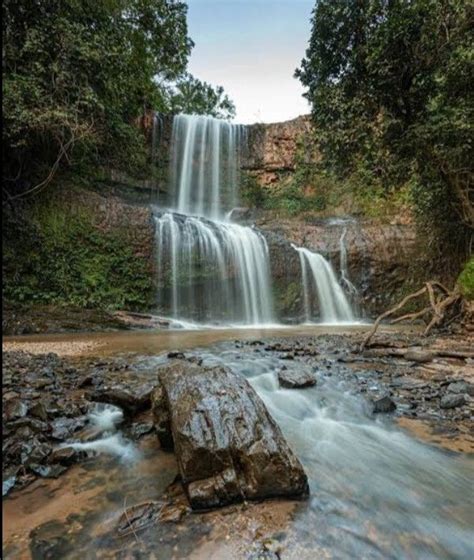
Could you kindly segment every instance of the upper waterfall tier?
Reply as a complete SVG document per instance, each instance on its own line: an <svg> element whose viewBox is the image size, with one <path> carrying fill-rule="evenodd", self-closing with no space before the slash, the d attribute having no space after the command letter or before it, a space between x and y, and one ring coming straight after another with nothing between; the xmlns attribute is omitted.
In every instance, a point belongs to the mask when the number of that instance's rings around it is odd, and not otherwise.
<svg viewBox="0 0 474 560"><path fill-rule="evenodd" d="M209 117L197 115L178 115L174 117L171 144L171 207L180 213L203 216L213 219L220 219L238 203L238 181L240 165L240 153L246 127Z"/></svg>

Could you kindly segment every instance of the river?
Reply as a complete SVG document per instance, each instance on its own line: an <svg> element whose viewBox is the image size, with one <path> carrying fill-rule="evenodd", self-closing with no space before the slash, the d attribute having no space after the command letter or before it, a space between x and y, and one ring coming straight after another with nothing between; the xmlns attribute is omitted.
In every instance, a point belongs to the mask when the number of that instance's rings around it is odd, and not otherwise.
<svg viewBox="0 0 474 560"><path fill-rule="evenodd" d="M163 524L121 541L110 529L125 507L151 499L158 499L177 472L174 457L159 450L154 436L144 437L130 460L101 454L73 467L58 480L38 480L25 490L15 491L4 502L5 558L28 558L27 547L34 558L212 558L217 560L231 558L249 558L261 539L270 540L282 559L330 558L335 559L471 559L474 553L472 477L474 473L472 455L454 453L423 443L398 427L391 418L371 415L366 399L356 389L353 373L324 345L318 360L318 382L315 387L299 390L280 388L276 372L289 361L259 345L252 346L239 341L284 337L357 332L364 327L336 328L307 326L298 328L262 329L218 329L197 331L147 332L37 336L7 339L7 343L50 344L96 343L83 349L85 355L127 357L151 376L166 360L167 350L185 350L203 360L204 365L221 364L246 377L265 403L305 468L310 482L311 496L307 502L272 502L225 509L221 512L187 516L178 525ZM51 542L50 555L44 556L45 547L37 543ZM34 539L29 539L30 530L40 525Z"/></svg>

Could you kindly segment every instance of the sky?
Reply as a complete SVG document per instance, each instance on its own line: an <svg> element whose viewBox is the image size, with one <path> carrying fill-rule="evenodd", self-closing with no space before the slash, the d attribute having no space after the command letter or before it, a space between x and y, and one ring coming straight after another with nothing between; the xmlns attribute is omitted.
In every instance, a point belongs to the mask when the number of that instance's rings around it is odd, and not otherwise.
<svg viewBox="0 0 474 560"><path fill-rule="evenodd" d="M299 81L292 76L304 56L310 34L310 16L316 0L188 0L188 20L189 34L195 43L189 62L189 71L198 78L214 85L222 85L229 96L235 103L237 111L235 122L246 124L257 122L279 122L291 119L310 111L307 101L302 97L303 89Z"/></svg>

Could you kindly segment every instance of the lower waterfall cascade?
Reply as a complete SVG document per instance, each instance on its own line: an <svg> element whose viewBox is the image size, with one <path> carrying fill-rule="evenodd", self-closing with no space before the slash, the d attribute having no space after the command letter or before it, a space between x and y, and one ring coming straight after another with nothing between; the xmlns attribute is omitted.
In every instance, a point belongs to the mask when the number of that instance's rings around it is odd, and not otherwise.
<svg viewBox="0 0 474 560"><path fill-rule="evenodd" d="M230 217L233 209L238 205L241 154L246 138L245 127L214 118L197 115L176 115L173 120L170 150L170 186L166 205L157 205L152 209L155 227L157 270L157 304L159 311L177 321L227 325L265 325L277 323L274 308L269 248L265 237L257 228L234 223ZM315 318L319 309L321 323L354 322L352 310L330 264L320 255L302 248L293 247L300 253L305 319L307 323ZM341 274L341 283L347 276L347 267ZM341 254L341 262L347 263L347 258ZM161 125L160 119L154 119L155 125ZM319 306L313 305L316 297ZM153 139L159 135L154 130Z"/></svg>
<svg viewBox="0 0 474 560"><path fill-rule="evenodd" d="M268 247L264 237L256 229L229 222L218 222L197 217L167 212L155 217L156 224L159 273L160 296L170 298L172 318L178 319L184 317L206 322L223 321L247 324L267 324L273 322ZM167 274L169 289L165 289ZM204 277L204 281L199 281L199 276Z"/></svg>
<svg viewBox="0 0 474 560"><path fill-rule="evenodd" d="M347 234L347 227L344 228L339 241L340 263L340 278L341 282L345 287L349 294L353 295L357 295L358 291L356 287L352 282L349 277L348 269L347 250L345 241Z"/></svg>

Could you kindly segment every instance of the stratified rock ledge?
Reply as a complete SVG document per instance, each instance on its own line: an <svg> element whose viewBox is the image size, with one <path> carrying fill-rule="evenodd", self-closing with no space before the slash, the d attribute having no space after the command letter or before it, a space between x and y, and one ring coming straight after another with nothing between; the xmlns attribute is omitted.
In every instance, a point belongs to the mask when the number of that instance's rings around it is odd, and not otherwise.
<svg viewBox="0 0 474 560"><path fill-rule="evenodd" d="M261 400L247 381L223 368L206 368L187 362L177 361L159 370L159 385L152 397L153 412L159 439L164 449L174 448L183 484L192 508L196 510L207 509L241 501L277 497L306 498L309 494L307 477L301 464L287 444L279 428L269 414Z"/></svg>

